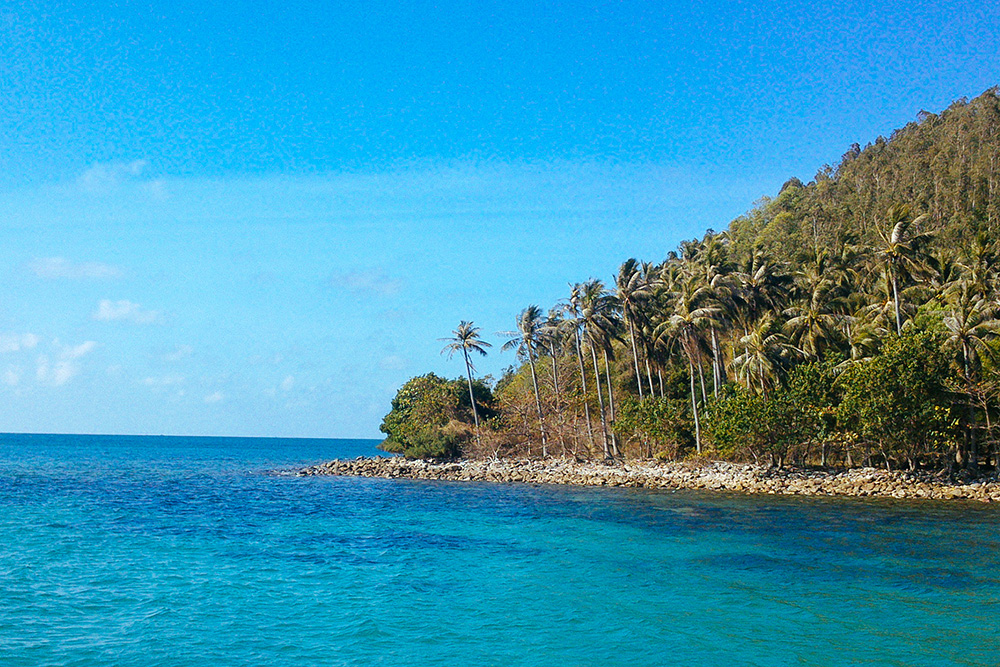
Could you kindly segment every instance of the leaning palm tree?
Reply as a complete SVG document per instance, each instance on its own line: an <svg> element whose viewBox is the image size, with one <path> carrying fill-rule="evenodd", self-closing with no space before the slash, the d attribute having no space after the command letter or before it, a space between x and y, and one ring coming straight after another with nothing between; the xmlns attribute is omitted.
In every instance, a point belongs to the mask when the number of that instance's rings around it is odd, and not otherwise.
<svg viewBox="0 0 1000 667"><path fill-rule="evenodd" d="M927 234L910 234L910 229L916 227L927 218L926 214L915 218L907 205L894 205L889 210L886 217L888 228L878 230L882 240L882 247L879 252L888 285L891 289L895 317L896 333L901 335L902 323L900 292L900 282L909 277L923 277L931 273L927 255L922 252L922 247L931 236Z"/></svg>
<svg viewBox="0 0 1000 667"><path fill-rule="evenodd" d="M438 339L448 343L442 350L442 354L447 352L449 360L456 352L461 351L463 355L467 372L468 387L476 430L477 440L479 431L478 413L473 388L472 375L474 368L469 355L470 350L486 357L486 348L492 347L490 343L483 341L479 335L481 328L474 326L473 322L463 320L453 332L451 337Z"/></svg>
<svg viewBox="0 0 1000 667"><path fill-rule="evenodd" d="M519 358L527 359L531 373L541 441L543 458L548 456L547 439L542 410L535 364L536 349L541 343L541 338L544 322L541 309L535 305L531 305L521 311L517 319L517 330L499 334L510 338L502 347L501 351L515 350Z"/></svg>

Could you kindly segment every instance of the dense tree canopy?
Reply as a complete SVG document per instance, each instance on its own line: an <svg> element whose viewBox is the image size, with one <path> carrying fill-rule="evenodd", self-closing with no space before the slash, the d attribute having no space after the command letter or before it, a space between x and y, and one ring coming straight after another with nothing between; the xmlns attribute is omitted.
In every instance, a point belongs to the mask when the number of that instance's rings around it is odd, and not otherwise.
<svg viewBox="0 0 1000 667"><path fill-rule="evenodd" d="M836 167L824 167L809 184L791 178L774 198L765 198L723 232L685 241L660 264L626 259L609 289L595 278L572 286L566 300L544 315L536 305L522 311L508 347L517 351L519 362L496 388L497 417L488 420L483 436L491 453L679 457L691 454L824 464L956 467L998 466L1000 371L998 280L1000 273L1000 98L993 88L972 101L960 100L940 114L922 112L915 122L863 148L853 145ZM440 428L455 416L446 412L413 420ZM394 429L390 414L383 428L395 444L414 437Z"/></svg>

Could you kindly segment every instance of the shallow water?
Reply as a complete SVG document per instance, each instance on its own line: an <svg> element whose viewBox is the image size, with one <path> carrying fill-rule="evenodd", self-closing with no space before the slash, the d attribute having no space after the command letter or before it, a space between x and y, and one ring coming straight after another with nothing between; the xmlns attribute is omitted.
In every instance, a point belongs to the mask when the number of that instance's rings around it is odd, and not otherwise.
<svg viewBox="0 0 1000 667"><path fill-rule="evenodd" d="M373 441L111 437L107 436L0 436L0 661L4 665L736 665L996 665L1000 660L1000 509L981 504L755 497L704 493L286 476L267 472L331 458L374 453Z"/></svg>

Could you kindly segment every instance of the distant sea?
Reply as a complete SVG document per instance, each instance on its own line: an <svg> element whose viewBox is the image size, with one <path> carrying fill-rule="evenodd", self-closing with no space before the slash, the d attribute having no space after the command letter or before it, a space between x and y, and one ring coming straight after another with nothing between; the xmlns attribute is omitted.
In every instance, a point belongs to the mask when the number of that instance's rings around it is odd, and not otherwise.
<svg viewBox="0 0 1000 667"><path fill-rule="evenodd" d="M1000 509L980 504L759 497L703 493L293 476L274 472L333 458L375 454L375 441L39 435L2 435L0 439L0 661L2 665L280 666L335 665L443 666L760 665L998 665L1000 657Z"/></svg>

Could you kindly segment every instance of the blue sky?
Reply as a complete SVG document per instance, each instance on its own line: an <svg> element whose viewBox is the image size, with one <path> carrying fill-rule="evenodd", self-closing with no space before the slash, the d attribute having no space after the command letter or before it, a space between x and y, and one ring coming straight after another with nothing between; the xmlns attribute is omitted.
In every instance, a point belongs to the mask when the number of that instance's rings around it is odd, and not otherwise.
<svg viewBox="0 0 1000 667"><path fill-rule="evenodd" d="M487 334L511 328L515 314L531 302L547 307L566 295L567 283L610 275L627 256L659 261L682 239L720 228L793 175L807 180L855 142L866 143L928 111L1000 83L1000 9L988 2L860 3L441 2L237 3L176 1L157 3L2 3L0 12L0 431L374 437L393 393L408 376L429 371L455 376L463 369L440 355L440 340L462 319L473 319ZM514 360L496 352L478 366L495 374Z"/></svg>

